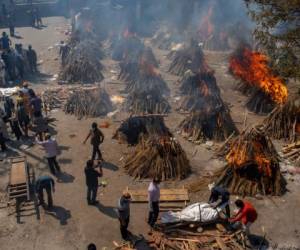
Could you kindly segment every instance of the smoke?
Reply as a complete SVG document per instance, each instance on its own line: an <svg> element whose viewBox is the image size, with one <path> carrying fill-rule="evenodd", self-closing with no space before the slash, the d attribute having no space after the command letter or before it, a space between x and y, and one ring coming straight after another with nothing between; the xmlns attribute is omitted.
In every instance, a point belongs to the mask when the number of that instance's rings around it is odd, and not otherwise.
<svg viewBox="0 0 300 250"><path fill-rule="evenodd" d="M93 21L96 32L101 32L106 36L120 36L126 29L143 37L151 36L163 26L168 27L169 31L174 33L183 40L189 39L199 32L200 26L202 21L207 15L210 9L212 9L212 14L208 21L213 25L213 30L218 33L225 31L228 33L235 31L238 26L243 30L239 35L244 34L246 30L251 28L251 22L247 14L247 8L243 0L190 0L186 1L182 0L93 0L87 1L85 7L89 7L91 12L90 17Z"/></svg>

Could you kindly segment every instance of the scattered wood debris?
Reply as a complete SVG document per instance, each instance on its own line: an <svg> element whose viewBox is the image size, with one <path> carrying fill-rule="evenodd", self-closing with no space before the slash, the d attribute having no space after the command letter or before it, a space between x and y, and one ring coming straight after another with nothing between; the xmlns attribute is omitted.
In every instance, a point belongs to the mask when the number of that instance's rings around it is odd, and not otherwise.
<svg viewBox="0 0 300 250"><path fill-rule="evenodd" d="M297 141L297 142L285 145L282 150L282 157L289 160L289 161L293 163L300 164L300 140Z"/></svg>

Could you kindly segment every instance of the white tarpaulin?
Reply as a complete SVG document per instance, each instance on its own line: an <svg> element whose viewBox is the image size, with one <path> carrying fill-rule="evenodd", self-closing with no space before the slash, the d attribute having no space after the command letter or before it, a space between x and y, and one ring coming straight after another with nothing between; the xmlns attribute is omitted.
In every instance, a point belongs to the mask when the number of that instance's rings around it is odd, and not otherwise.
<svg viewBox="0 0 300 250"><path fill-rule="evenodd" d="M178 212L173 212L169 211L169 212L162 213L161 218L162 223L170 223L187 221L188 222L201 222L205 223L215 221L218 217L218 211L210 206L208 203L196 203L191 205L190 205L183 209L182 211Z"/></svg>
<svg viewBox="0 0 300 250"><path fill-rule="evenodd" d="M13 87L11 88L0 88L0 92L2 96L10 96L16 93L18 93L19 89L19 87Z"/></svg>

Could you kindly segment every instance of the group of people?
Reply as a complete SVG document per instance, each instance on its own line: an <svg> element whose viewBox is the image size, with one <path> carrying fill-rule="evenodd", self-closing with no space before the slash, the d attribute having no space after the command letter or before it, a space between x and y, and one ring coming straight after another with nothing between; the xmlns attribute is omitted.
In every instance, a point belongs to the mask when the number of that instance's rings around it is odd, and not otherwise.
<svg viewBox="0 0 300 250"><path fill-rule="evenodd" d="M15 136L16 140L28 137L28 133L29 129L36 133L40 138L44 135L42 134L47 131L47 126L45 121L42 115L42 101L40 97L36 95L33 89L29 88L28 83L24 82L22 87L19 91L18 95L14 100L11 96L6 96L2 97L3 103L3 108L0 108L0 143L2 152L7 150L6 142L12 139L8 132L8 124L11 129L11 133Z"/></svg>
<svg viewBox="0 0 300 250"><path fill-rule="evenodd" d="M8 83L13 83L18 80L22 82L27 74L34 74L38 72L37 65L37 55L35 51L30 44L26 50L21 43L15 45L14 49L11 47L12 43L8 35L4 31L0 40L1 59L0 57L0 87L7 87Z"/></svg>

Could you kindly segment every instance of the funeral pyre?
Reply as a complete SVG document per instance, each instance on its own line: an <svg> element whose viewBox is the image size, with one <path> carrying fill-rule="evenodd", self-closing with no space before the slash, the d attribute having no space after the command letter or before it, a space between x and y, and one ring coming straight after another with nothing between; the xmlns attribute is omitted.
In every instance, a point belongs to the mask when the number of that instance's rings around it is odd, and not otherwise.
<svg viewBox="0 0 300 250"><path fill-rule="evenodd" d="M169 72L176 75L183 76L183 75L187 70L191 70L193 72L198 72L198 70L206 66L204 59L204 55L202 50L194 40L192 40L189 45L189 46L183 48L176 51L173 56L172 61L169 67Z"/></svg>
<svg viewBox="0 0 300 250"><path fill-rule="evenodd" d="M264 129L268 135L276 139L286 139L290 141L295 141L300 134L300 97L287 101L284 105L278 105L268 116L263 123Z"/></svg>
<svg viewBox="0 0 300 250"><path fill-rule="evenodd" d="M101 49L101 45L93 40L85 39L80 41L75 42L71 42L69 46L69 50L66 54L60 75L61 82L74 83L93 83L102 81L105 78L101 72L103 70L103 66L100 61L103 57L103 53Z"/></svg>
<svg viewBox="0 0 300 250"><path fill-rule="evenodd" d="M245 249L242 247L246 246L246 240L240 230L234 233L221 232L216 230L211 230L200 233L196 232L196 230L193 231L189 229L178 229L173 227L173 229L167 229L163 231L153 231L150 235L149 243L150 247L160 250L199 250L222 249L232 250L239 249Z"/></svg>
<svg viewBox="0 0 300 250"><path fill-rule="evenodd" d="M64 108L65 113L74 115L79 118L88 117L97 117L105 115L113 110L113 107L109 96L105 89L98 87L92 88L80 88L76 89L69 94L68 98L65 103Z"/></svg>
<svg viewBox="0 0 300 250"><path fill-rule="evenodd" d="M180 124L178 128L179 131L185 138L196 143L201 143L207 140L223 141L233 133L238 134L238 132L231 117L229 108L227 106L220 97L220 91L216 83L216 80L212 71L206 71L195 74L188 71L182 79L182 83L180 89L181 93L185 94L182 102L180 106L180 110L191 112Z"/></svg>
<svg viewBox="0 0 300 250"><path fill-rule="evenodd" d="M283 146L282 151L282 157L288 160L293 163L298 164L299 167L300 165L300 140L296 141L296 142ZM300 131L299 132L300 134Z"/></svg>
<svg viewBox="0 0 300 250"><path fill-rule="evenodd" d="M127 143L131 145L135 145L138 143L141 136L145 138L150 135L165 136L172 136L169 130L164 123L163 116L159 115L148 115L144 116L132 116L125 120L116 131L112 139L117 139L121 143Z"/></svg>
<svg viewBox="0 0 300 250"><path fill-rule="evenodd" d="M263 133L258 127L249 129L249 131L245 131L239 136L227 142L226 145L223 145L222 152L226 157L227 165L216 173L217 179L216 184L227 188L231 193L246 196L254 196L258 194L267 195L276 195L274 196L282 195L286 189L286 183L280 171L278 155L270 138Z"/></svg>
<svg viewBox="0 0 300 250"><path fill-rule="evenodd" d="M271 112L276 104L283 104L286 102L288 95L288 91L282 79L274 74L268 65L268 60L267 56L259 52L253 51L251 49L248 45L241 44L235 52L231 55L229 70L235 77L241 81L239 88L243 89L243 92L249 92L245 90L247 84L250 91L250 96L246 105L249 110L254 112L263 114Z"/></svg>
<svg viewBox="0 0 300 250"><path fill-rule="evenodd" d="M159 178L163 181L172 179L173 180L177 179L178 180L186 178L191 171L190 164L185 152L182 148L178 141L174 138L169 136L162 136L152 135L147 138L141 138L139 143L129 155L126 159L124 168L129 175L139 179L144 178Z"/></svg>

